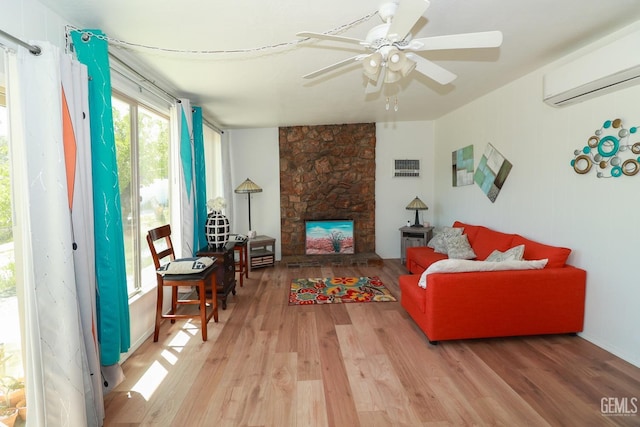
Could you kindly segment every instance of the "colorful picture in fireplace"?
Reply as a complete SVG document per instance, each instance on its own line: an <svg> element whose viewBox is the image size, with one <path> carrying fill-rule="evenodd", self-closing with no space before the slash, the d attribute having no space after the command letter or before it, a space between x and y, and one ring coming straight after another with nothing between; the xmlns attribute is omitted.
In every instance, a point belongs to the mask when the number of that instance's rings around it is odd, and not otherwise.
<svg viewBox="0 0 640 427"><path fill-rule="evenodd" d="M354 254L354 220L309 220L305 222L305 255Z"/></svg>

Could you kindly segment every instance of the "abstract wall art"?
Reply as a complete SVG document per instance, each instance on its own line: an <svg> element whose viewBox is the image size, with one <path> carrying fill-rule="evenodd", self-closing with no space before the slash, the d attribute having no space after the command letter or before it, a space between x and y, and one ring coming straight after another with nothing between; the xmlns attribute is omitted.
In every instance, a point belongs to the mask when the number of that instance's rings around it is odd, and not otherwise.
<svg viewBox="0 0 640 427"><path fill-rule="evenodd" d="M453 187L464 186L473 184L474 170L474 158L473 145L470 145L452 152L452 183Z"/></svg>
<svg viewBox="0 0 640 427"><path fill-rule="evenodd" d="M476 169L474 176L474 181L482 190L493 203L496 199L502 188L512 168L512 164L507 160L489 143L488 143L484 153Z"/></svg>
<svg viewBox="0 0 640 427"><path fill-rule="evenodd" d="M583 148L574 150L574 158L570 163L575 172L579 174L586 174L593 169L597 171L596 178L618 178L622 176L635 176L640 170L640 137L637 132L638 128L634 126L628 129L624 127L621 119L617 118L613 120L606 120L600 129L596 130L593 135L588 138L587 143Z"/></svg>

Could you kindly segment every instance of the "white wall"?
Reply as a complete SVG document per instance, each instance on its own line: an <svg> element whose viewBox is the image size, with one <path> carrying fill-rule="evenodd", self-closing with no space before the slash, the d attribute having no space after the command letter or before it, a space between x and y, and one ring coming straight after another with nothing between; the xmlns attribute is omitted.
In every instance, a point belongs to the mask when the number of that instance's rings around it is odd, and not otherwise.
<svg viewBox="0 0 640 427"><path fill-rule="evenodd" d="M542 103L542 80L544 72L554 68L555 64L551 64L469 104L436 121L435 181L436 185L436 219L439 225L449 225L455 220L484 225L506 232L515 232L545 243L568 247L573 250L568 262L587 270L587 290L585 324L583 337L640 367L640 337L638 333L640 290L636 263L639 253L640 228L635 219L640 209L638 194L640 175L607 179L597 179L594 170L585 176L575 173L570 165L574 150L585 146L588 138L609 119L621 118L626 128L640 125L640 85L578 104L557 109ZM470 144L474 145L476 167L487 143L491 144L513 164L513 169L495 203L491 203L477 185L455 188L451 187L451 152ZM630 142L640 141L636 135Z"/></svg>
<svg viewBox="0 0 640 427"><path fill-rule="evenodd" d="M414 221L415 211L408 211L404 208L417 195L431 208L434 197L433 169L434 132L432 122L401 122L376 124L376 214L376 253L383 258L400 258L400 235L399 228L406 225L407 220ZM260 234L266 234L277 238L276 259L281 260L280 231L280 192L278 128L263 128L261 129L234 129L228 131L232 170L232 188L235 188L248 177L263 188L263 192L252 196L252 227ZM420 178L392 178L393 159L421 159L422 174ZM248 228L248 212L246 196L234 194L233 216L231 226L233 232L246 233ZM420 213L422 220L432 222L431 209Z"/></svg>
<svg viewBox="0 0 640 427"><path fill-rule="evenodd" d="M3 0L1 5L0 22L0 28L4 31L24 41L28 42L31 40L41 40L48 41L64 50L65 44L65 37L64 26L69 22L64 20L44 7L37 0ZM14 46L16 45L0 37L0 42L6 46Z"/></svg>
<svg viewBox="0 0 640 427"><path fill-rule="evenodd" d="M258 235L266 235L276 238L276 259L281 260L281 249L280 235L281 231L280 212L280 180L278 128L260 128L258 129L236 129L227 131L230 150L231 164L231 189L237 188L247 177L262 188L264 192L251 194L251 225ZM247 195L233 193L233 215L229 222L233 233L248 234L248 204Z"/></svg>
<svg viewBox="0 0 640 427"><path fill-rule="evenodd" d="M434 122L399 122L397 123L377 123L376 128L376 188L375 192L376 210L375 218L376 224L376 253L383 258L400 258L400 227L406 226L407 221L415 222L415 211L406 211L406 207L417 195L430 209L419 213L419 217L422 221L431 223L433 219L433 208L435 201L435 187L433 178L435 145L434 140ZM420 159L421 176L417 178L393 178L393 159Z"/></svg>

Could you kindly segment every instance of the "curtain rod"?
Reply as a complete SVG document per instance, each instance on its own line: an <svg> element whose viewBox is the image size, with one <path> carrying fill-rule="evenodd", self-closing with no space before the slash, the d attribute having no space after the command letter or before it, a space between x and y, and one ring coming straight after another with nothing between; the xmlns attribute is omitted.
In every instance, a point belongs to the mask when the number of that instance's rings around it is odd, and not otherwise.
<svg viewBox="0 0 640 427"><path fill-rule="evenodd" d="M173 100L178 101L177 97L169 93L148 79L112 53L109 53L110 56L123 66L146 82L147 82L155 88L163 93ZM0 36L5 38L27 49L32 55L41 55L41 48L38 46L30 44L0 29ZM221 129L214 125L204 118L203 117L203 122L221 134L224 133Z"/></svg>
<svg viewBox="0 0 640 427"><path fill-rule="evenodd" d="M109 51L109 56L128 70L133 73L144 81L152 86L175 101L179 101L178 97L168 92L147 78L139 72L126 63L121 59L114 54ZM219 128L211 123L203 117L203 122L213 129L223 135L224 131Z"/></svg>
<svg viewBox="0 0 640 427"><path fill-rule="evenodd" d="M27 43L2 30L0 30L0 36L1 36L27 49L31 53L34 55L40 55L41 51L41 48L37 46Z"/></svg>

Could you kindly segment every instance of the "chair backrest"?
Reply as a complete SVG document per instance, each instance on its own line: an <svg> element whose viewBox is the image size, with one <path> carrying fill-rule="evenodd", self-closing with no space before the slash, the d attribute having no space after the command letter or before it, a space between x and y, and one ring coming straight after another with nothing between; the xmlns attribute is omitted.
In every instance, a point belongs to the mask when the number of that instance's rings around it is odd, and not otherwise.
<svg viewBox="0 0 640 427"><path fill-rule="evenodd" d="M174 250L171 239L171 229L169 224L149 230L146 237L154 263L156 269L160 268L161 262L166 256L170 257L169 261L173 261L175 258ZM165 243L165 248L159 250L156 245L160 246L160 243L163 239Z"/></svg>

